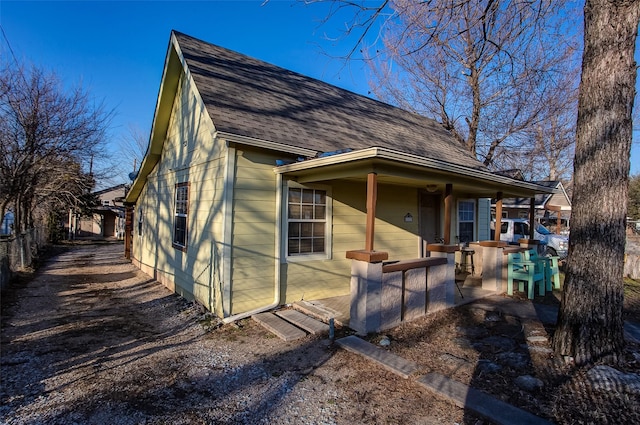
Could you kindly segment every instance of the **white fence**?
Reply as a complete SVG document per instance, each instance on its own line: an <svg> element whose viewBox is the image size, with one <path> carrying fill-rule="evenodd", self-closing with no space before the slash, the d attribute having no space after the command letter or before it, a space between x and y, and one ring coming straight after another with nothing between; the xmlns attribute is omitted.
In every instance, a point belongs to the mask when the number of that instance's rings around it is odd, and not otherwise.
<svg viewBox="0 0 640 425"><path fill-rule="evenodd" d="M4 289L11 277L12 273L22 270L32 265L35 254L47 243L47 231L43 228L33 228L22 234L10 236L6 238L0 239L0 288Z"/></svg>

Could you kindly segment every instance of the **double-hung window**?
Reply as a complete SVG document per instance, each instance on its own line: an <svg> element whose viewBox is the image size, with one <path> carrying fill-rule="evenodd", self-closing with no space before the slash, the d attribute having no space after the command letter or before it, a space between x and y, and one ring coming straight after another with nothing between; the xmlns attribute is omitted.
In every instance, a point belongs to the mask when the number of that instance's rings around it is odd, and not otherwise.
<svg viewBox="0 0 640 425"><path fill-rule="evenodd" d="M175 185L175 208L174 221L173 242L173 246L179 249L186 250L187 244L188 205L189 201L189 183L180 183Z"/></svg>
<svg viewBox="0 0 640 425"><path fill-rule="evenodd" d="M326 234L328 215L327 191L318 189L295 187L289 187L287 199L287 256L292 257L301 256L326 257L327 253L328 239Z"/></svg>
<svg viewBox="0 0 640 425"><path fill-rule="evenodd" d="M458 204L458 234L459 242L464 243L470 242L474 240L475 220L475 202L472 200L461 200Z"/></svg>

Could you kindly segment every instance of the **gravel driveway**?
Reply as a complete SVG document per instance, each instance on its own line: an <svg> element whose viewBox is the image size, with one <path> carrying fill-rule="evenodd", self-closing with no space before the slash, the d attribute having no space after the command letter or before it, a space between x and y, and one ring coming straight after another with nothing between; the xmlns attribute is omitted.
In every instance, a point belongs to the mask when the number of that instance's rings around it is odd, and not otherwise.
<svg viewBox="0 0 640 425"><path fill-rule="evenodd" d="M434 397L410 382L376 367L355 355L331 347L325 339L310 336L289 344L272 336L250 320L219 327L196 306L176 296L123 259L121 244L78 245L48 261L32 280L12 285L2 302L0 421L5 424L200 424L208 423L251 424L306 424L400 423L429 424L476 422L460 409Z"/></svg>

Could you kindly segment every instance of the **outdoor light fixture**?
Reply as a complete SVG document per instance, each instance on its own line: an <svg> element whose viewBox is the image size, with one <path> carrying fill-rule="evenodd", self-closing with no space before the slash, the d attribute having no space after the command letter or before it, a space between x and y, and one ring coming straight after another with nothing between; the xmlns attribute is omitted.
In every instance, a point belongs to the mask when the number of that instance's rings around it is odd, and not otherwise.
<svg viewBox="0 0 640 425"><path fill-rule="evenodd" d="M429 192L435 192L437 190L438 186L435 184L429 184L426 186L426 190Z"/></svg>

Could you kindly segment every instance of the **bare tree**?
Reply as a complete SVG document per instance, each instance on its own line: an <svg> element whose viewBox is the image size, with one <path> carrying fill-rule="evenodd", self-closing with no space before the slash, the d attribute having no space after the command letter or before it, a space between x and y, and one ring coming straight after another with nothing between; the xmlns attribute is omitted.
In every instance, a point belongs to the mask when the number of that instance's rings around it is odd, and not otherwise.
<svg viewBox="0 0 640 425"><path fill-rule="evenodd" d="M41 211L47 206L54 208L75 207L81 205L94 184L91 164L102 153L109 116L100 106L96 106L88 94L79 87L66 92L62 84L53 73L48 73L36 67L26 69L13 63L5 66L0 76L0 189L0 214L4 215L9 207L14 210L16 231L23 231L34 225L35 214L47 215Z"/></svg>
<svg viewBox="0 0 640 425"><path fill-rule="evenodd" d="M567 34L566 25L571 16L563 3L550 0L522 1L483 0L479 1L433 0L418 2L410 0L381 1L373 7L370 2L335 1L330 17L347 8L354 10L353 19L346 23L346 35L355 35L373 74L372 90L379 98L436 119L473 153L487 165L496 163L499 156L515 152L524 152L531 140L531 132L541 129L548 111L559 106L549 104L554 92L569 90L564 76L579 64L574 55L578 46ZM363 45L367 31L383 42L368 47Z"/></svg>
<svg viewBox="0 0 640 425"><path fill-rule="evenodd" d="M133 125L129 125L128 130L128 134L120 139L118 146L119 154L119 158L125 160L124 168L125 176L125 181L129 178L128 175L132 172L137 172L146 153L149 141L149 135L144 132L138 127Z"/></svg>
<svg viewBox="0 0 640 425"><path fill-rule="evenodd" d="M574 190L572 206L572 225L565 283L553 346L557 354L573 358L577 364L586 364L605 358L618 359L624 346L623 327L623 270L625 246L625 228L632 134L632 116L637 68L634 60L635 44L640 18L640 0L586 0L584 11L584 46L578 108L577 131L574 165Z"/></svg>

